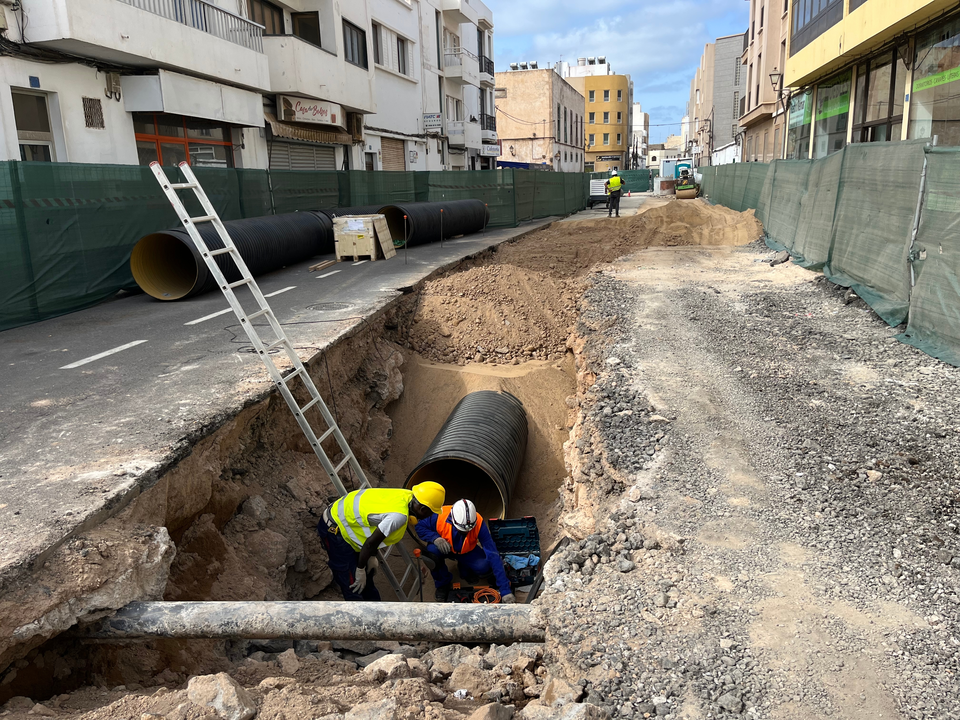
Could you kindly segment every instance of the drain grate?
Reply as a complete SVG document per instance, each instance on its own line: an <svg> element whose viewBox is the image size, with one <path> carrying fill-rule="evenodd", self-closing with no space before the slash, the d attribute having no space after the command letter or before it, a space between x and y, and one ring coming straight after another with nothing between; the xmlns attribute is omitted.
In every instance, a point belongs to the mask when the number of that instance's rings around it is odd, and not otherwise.
<svg viewBox="0 0 960 720"><path fill-rule="evenodd" d="M352 304L339 302L328 302L324 303L320 303L308 306L310 309L321 312L333 312L351 309L354 307Z"/></svg>

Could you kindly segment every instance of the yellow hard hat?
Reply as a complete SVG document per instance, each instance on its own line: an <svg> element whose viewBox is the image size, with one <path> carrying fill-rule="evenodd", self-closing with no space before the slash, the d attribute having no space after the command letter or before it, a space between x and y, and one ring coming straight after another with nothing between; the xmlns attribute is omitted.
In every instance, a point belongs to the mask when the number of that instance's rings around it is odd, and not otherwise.
<svg viewBox="0 0 960 720"><path fill-rule="evenodd" d="M412 490L415 499L435 513L439 513L442 508L445 498L445 490L443 486L435 482L427 481L415 485Z"/></svg>

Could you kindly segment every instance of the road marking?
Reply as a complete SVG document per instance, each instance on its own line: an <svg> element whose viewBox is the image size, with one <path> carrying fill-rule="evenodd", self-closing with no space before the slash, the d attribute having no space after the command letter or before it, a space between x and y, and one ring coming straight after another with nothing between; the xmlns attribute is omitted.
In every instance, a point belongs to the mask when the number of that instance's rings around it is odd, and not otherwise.
<svg viewBox="0 0 960 720"><path fill-rule="evenodd" d="M61 367L60 369L72 369L125 350L141 344L147 342L147 340L138 340L101 353L95 355Z"/></svg>
<svg viewBox="0 0 960 720"><path fill-rule="evenodd" d="M296 286L290 286L272 293L264 295L265 298L268 298L276 296L296 288Z"/></svg>
<svg viewBox="0 0 960 720"><path fill-rule="evenodd" d="M342 271L338 270L337 270L325 274L323 275L318 276L318 279L321 279L329 277L338 273Z"/></svg>
<svg viewBox="0 0 960 720"><path fill-rule="evenodd" d="M200 318L183 324L186 326L195 325L216 317L232 312L232 308L228 308L223 310Z"/></svg>
<svg viewBox="0 0 960 720"><path fill-rule="evenodd" d="M352 266L357 266L365 263L369 261L367 260L362 260L364 261L359 261L352 264Z"/></svg>

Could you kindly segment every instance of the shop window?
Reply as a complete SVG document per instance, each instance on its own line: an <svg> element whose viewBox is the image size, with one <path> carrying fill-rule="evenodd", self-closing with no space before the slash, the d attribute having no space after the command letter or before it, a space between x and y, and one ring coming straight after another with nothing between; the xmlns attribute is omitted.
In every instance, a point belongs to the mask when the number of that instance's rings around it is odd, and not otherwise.
<svg viewBox="0 0 960 720"><path fill-rule="evenodd" d="M812 89L793 95L790 102L790 107L787 136L787 145L785 155L786 159L807 159L809 154L809 145L812 122Z"/></svg>
<svg viewBox="0 0 960 720"><path fill-rule="evenodd" d="M916 45L915 64L911 103L909 137L913 139L938 138L939 145L960 146L960 17L918 37Z"/></svg>
<svg viewBox="0 0 960 720"><path fill-rule="evenodd" d="M366 41L366 33L361 29L345 20L343 20L343 28L345 55L346 61L361 68L368 69L368 61Z"/></svg>
<svg viewBox="0 0 960 720"><path fill-rule="evenodd" d="M264 26L264 35L285 35L283 19L283 11L278 6L274 5L266 0L247 0L249 18L254 21Z"/></svg>
<svg viewBox="0 0 960 720"><path fill-rule="evenodd" d="M835 25L843 19L844 9L844 0L794 0L793 5L791 51L792 55L809 44L831 27Z"/></svg>
<svg viewBox="0 0 960 720"><path fill-rule="evenodd" d="M302 13L292 13L291 17L294 35L318 47L322 46L321 38L320 19L319 13L313 12L306 12Z"/></svg>
<svg viewBox="0 0 960 720"><path fill-rule="evenodd" d="M12 96L21 160L50 162L55 159L54 144L47 97L45 94L13 91Z"/></svg>
<svg viewBox="0 0 960 720"><path fill-rule="evenodd" d="M848 70L819 85L817 89L817 95L814 119L814 159L822 158L840 150L845 146L850 104L850 96L851 74Z"/></svg>
<svg viewBox="0 0 960 720"><path fill-rule="evenodd" d="M881 56L859 66L858 71L854 107L853 142L869 142L900 141L902 134L902 122L904 97L907 69L896 51L889 51Z"/></svg>
<svg viewBox="0 0 960 720"><path fill-rule="evenodd" d="M133 117L139 162L142 166L158 160L163 166L174 166L186 160L192 167L218 167L225 168L234 166L230 128L222 124L197 118L174 115L146 113L135 113Z"/></svg>

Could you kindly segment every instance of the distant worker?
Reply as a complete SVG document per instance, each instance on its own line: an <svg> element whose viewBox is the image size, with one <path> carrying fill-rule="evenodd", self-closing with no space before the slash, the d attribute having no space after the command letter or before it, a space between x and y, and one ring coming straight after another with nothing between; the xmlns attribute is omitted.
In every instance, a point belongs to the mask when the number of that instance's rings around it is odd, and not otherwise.
<svg viewBox="0 0 960 720"><path fill-rule="evenodd" d="M345 600L380 601L380 595L371 577L380 564L375 552L380 548L401 542L411 516L423 521L441 510L445 496L445 489L437 483L424 481L411 489L369 488L349 493L325 509L317 529L328 555L328 564Z"/></svg>
<svg viewBox="0 0 960 720"><path fill-rule="evenodd" d="M453 577L446 565L447 558L456 558L462 577L481 577L493 573L503 603L515 603L515 598L500 556L488 527L483 521L472 501L463 499L451 506L444 506L439 513L420 521L416 527L416 533L424 542L428 543L425 555L435 566L431 571L436 586L435 597L438 602L446 602L452 587Z"/></svg>
<svg viewBox="0 0 960 720"><path fill-rule="evenodd" d="M619 173L615 170L605 185L605 187L609 195L608 206L608 217L611 217L615 210L617 218L619 215L620 200L622 193L623 183Z"/></svg>

